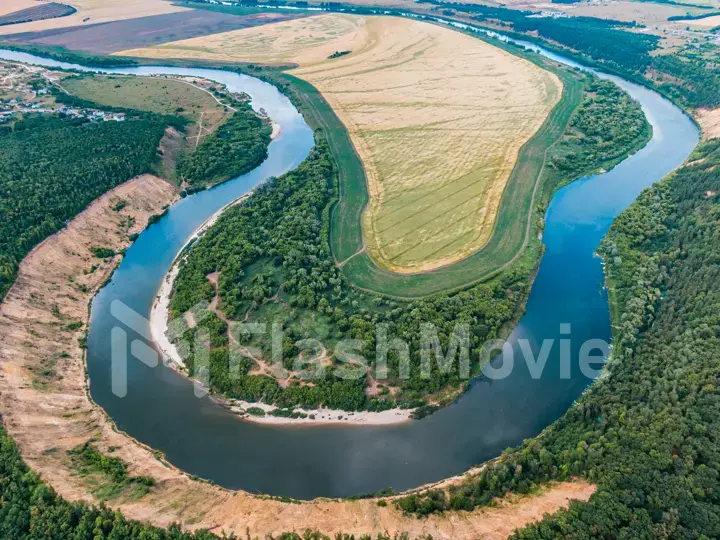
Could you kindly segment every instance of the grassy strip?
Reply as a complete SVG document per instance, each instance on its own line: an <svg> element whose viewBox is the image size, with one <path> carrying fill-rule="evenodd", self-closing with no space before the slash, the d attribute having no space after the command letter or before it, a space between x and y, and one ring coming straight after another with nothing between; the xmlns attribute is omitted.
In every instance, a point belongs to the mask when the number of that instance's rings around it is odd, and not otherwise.
<svg viewBox="0 0 720 540"><path fill-rule="evenodd" d="M339 201L332 211L330 241L333 254L336 260L341 261L346 259L362 249L364 245L361 224L362 213L369 199L364 168L344 125L318 90L308 82L283 72L282 77L294 87L296 95L302 103L302 111L308 124L314 129L321 129L327 140L338 170L340 191Z"/></svg>
<svg viewBox="0 0 720 540"><path fill-rule="evenodd" d="M94 485L93 493L102 500L111 500L121 496L128 496L135 500L144 496L155 484L154 478L146 476L130 476L126 463L119 458L105 455L89 442L68 451L74 469L83 477L87 477L89 482Z"/></svg>

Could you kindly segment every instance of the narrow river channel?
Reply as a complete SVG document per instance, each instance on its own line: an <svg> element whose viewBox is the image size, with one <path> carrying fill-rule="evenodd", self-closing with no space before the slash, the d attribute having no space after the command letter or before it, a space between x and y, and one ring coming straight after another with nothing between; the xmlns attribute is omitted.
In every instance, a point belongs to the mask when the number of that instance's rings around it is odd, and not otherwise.
<svg viewBox="0 0 720 540"><path fill-rule="evenodd" d="M518 338L528 338L536 355L544 339L556 339L541 378L532 378L525 363L518 360L510 377L490 383L477 380L458 402L421 421L385 427L333 426L276 427L245 422L207 398L195 398L191 382L167 367L151 368L130 358L127 397L114 397L110 388L110 330L117 322L110 313L110 303L116 298L147 317L156 293L175 256L193 231L217 210L266 179L292 170L307 156L313 145L313 134L293 105L274 87L254 78L220 70L160 67L143 67L99 70L54 61L22 53L0 50L0 58L57 68L141 75L188 75L208 78L250 95L254 109L263 108L282 128L282 136L271 144L268 159L254 171L212 189L186 198L170 208L166 216L143 232L130 249L112 279L93 301L87 357L92 396L128 434L164 453L175 466L228 488L307 499L319 496L348 496L376 491L389 486L401 491L457 474L538 433L564 413L592 381L581 374L577 364L579 345L592 338L610 340L610 325L601 262L593 253L613 220L644 189L681 165L699 141L697 126L680 109L654 91L603 73L639 101L655 132L647 146L609 172L579 180L557 192L547 212L544 242L547 248L530 296L526 313L509 339L519 360ZM570 378L560 378L560 339L570 339L573 360ZM524 44L558 61L579 68L579 64L530 44ZM561 324L571 324L571 335L560 335ZM127 328L131 340L143 337Z"/></svg>

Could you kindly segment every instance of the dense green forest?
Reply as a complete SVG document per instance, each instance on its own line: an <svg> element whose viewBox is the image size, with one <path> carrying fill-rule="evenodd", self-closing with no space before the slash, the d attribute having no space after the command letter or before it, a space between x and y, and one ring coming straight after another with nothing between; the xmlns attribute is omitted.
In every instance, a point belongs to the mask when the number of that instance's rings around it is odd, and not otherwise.
<svg viewBox="0 0 720 540"><path fill-rule="evenodd" d="M92 201L107 191L137 175L149 172L165 127L163 118L150 115L139 115L124 122L90 122L84 119L75 119L44 115L29 115L21 121L0 125L0 299L4 296L14 280L19 262L37 244L63 227L66 221L80 212Z"/></svg>
<svg viewBox="0 0 720 540"><path fill-rule="evenodd" d="M235 103L237 110L216 131L204 137L196 149L181 155L178 164L178 174L192 186L211 185L246 173L258 166L266 157L272 129L268 120L258 116L247 103Z"/></svg>
<svg viewBox="0 0 720 540"><path fill-rule="evenodd" d="M720 538L720 444L720 396L718 374L720 362L720 138L700 145L688 164L662 182L646 190L632 206L618 217L601 246L614 308L614 348L606 372L563 417L538 436L505 453L482 472L448 493L436 490L401 499L398 504L405 511L421 515L446 509L467 509L486 504L509 491L527 493L535 483L581 475L597 485L597 492L588 503L575 502L567 509L517 533L515 538Z"/></svg>
<svg viewBox="0 0 720 540"><path fill-rule="evenodd" d="M455 294L446 293L408 303L385 298L353 288L336 265L328 247L329 215L337 191L335 166L319 130L316 150L298 169L259 188L247 202L227 210L214 227L192 246L182 263L170 306L173 320L171 332L192 376L206 375L213 390L237 399L274 403L282 407L316 408L321 405L348 410L382 410L396 406L417 408L420 416L452 400L467 385L467 375L477 375L484 360L478 353L471 356L468 374L464 375L456 368L444 371L434 360L430 371L421 369L430 338L420 333L422 323L434 323L443 351L454 336L455 325L467 322L473 330L467 338L473 350L485 341L504 335L523 308L530 281L527 265L517 265L504 272L500 277ZM588 77L586 98L573 117L570 128L553 152L543 181L544 204L557 187L593 170L614 165L618 158L646 143L651 133L638 104L610 83ZM394 349L387 355L388 379L378 383L375 395L366 395L366 388L375 382L363 373L355 381L339 378L343 370L336 364L324 371L325 377L310 384L303 380L319 368L315 362L297 367L298 341L313 337L329 347L348 337L363 343L362 353L375 367L375 328L378 323L387 325L387 335L411 343L407 365ZM261 369L261 359L244 354L243 347L251 346L263 349L262 359L271 359L270 340L229 331L223 317L236 321L283 323L282 365L294 375L286 389ZM219 313L207 308L216 291L206 276L218 271ZM198 327L190 329L181 314L192 309ZM322 348L314 348L315 356L322 356ZM205 364L197 366L195 358L202 358Z"/></svg>
<svg viewBox="0 0 720 540"><path fill-rule="evenodd" d="M231 107L235 111L213 131L205 135L196 148L183 147L174 166L178 170L171 173L173 177L179 177L186 181L191 191L211 186L245 174L256 167L266 159L272 129L269 119L259 116L251 107L248 101L239 101L226 93L215 91L214 95L227 107ZM53 94L57 102L73 107L88 108L103 108L96 103L54 89ZM166 124L174 127L181 132L185 132L190 121L180 107L174 115L159 115L156 111L155 117L162 116ZM131 114L138 112L133 109L114 106L113 111Z"/></svg>

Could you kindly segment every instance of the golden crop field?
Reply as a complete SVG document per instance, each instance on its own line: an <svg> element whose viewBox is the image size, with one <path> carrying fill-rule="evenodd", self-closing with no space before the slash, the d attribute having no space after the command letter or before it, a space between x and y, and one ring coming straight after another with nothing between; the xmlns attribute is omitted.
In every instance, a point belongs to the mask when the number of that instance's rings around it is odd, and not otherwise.
<svg viewBox="0 0 720 540"><path fill-rule="evenodd" d="M475 38L433 24L392 17L362 17L339 14L328 14L119 53L134 56L199 58L270 63L297 63L291 73L311 83L322 93L346 127L365 167L371 201L363 217L363 232L368 251L378 264L398 272L419 272L447 265L478 250L490 236L504 188L523 144L538 130L563 93L559 78L529 62ZM334 58L327 57L343 50L351 53Z"/></svg>

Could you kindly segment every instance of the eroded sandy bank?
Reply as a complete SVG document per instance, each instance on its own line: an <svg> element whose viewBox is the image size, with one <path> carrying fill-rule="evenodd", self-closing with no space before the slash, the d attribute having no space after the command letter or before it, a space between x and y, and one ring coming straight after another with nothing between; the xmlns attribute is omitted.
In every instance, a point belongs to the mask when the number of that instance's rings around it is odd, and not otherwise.
<svg viewBox="0 0 720 540"><path fill-rule="evenodd" d="M269 404L225 399L217 395L217 400L239 416L242 420L257 423L279 425L318 424L369 425L386 425L410 422L413 410L396 408L381 412L361 411L349 411L329 409L311 409L293 408L304 417L293 418L273 415L272 412L280 408ZM187 375L184 363L176 347L167 336L169 324L169 306L174 284L179 272L179 264L188 245L202 236L209 228L213 226L224 211L231 206L239 204L251 196L252 192L249 193L220 209L204 222L183 245L169 270L163 279L152 306L149 319L151 333L154 343L161 353L166 364ZM247 414L248 409L263 409L264 415Z"/></svg>

